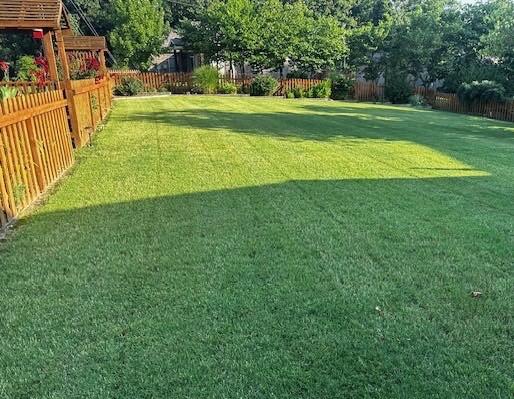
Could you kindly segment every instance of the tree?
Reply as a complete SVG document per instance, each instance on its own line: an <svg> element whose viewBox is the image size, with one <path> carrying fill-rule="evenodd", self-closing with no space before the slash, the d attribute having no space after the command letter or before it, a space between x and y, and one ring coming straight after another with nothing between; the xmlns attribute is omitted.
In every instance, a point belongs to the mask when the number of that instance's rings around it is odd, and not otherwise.
<svg viewBox="0 0 514 399"><path fill-rule="evenodd" d="M510 94L514 94L514 78L511 77L514 73L514 0L497 0L493 3L495 8L488 17L488 21L493 25L492 29L483 36L481 41L484 45L483 54L497 60L499 65L505 72L506 78L504 82L506 88Z"/></svg>
<svg viewBox="0 0 514 399"><path fill-rule="evenodd" d="M255 47L250 59L253 68L258 71L265 69L281 69L289 56L297 40L295 31L302 22L302 16L298 13L294 13L294 7L290 5L284 5L280 0L264 0L257 9L257 27L258 33L256 37Z"/></svg>
<svg viewBox="0 0 514 399"><path fill-rule="evenodd" d="M335 17L325 16L320 16L316 17L307 13L304 18L305 23L300 26L299 34L295 37L296 41L290 57L291 63L301 70L311 73L324 71L334 69L338 60L341 60L347 53L347 48L344 35L344 31Z"/></svg>
<svg viewBox="0 0 514 399"><path fill-rule="evenodd" d="M226 1L214 0L208 8L208 13L211 21L214 21L219 31L219 44L223 52L223 59L229 61L231 70L233 70L233 62L244 65L245 61L249 59L255 48L255 43L257 35L257 24L254 3L250 0L226 0Z"/></svg>
<svg viewBox="0 0 514 399"><path fill-rule="evenodd" d="M164 13L159 0L113 0L112 2L114 23L115 27L109 34L109 38L113 51L119 62L132 68L143 69L147 69L150 64L150 60L152 56L159 54L166 29L164 21Z"/></svg>

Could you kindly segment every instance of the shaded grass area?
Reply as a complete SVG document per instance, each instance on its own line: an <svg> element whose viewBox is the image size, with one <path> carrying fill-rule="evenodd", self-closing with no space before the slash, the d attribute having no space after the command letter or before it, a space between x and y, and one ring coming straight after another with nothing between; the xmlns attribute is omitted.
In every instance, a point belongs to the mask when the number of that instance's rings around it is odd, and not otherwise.
<svg viewBox="0 0 514 399"><path fill-rule="evenodd" d="M97 138L93 148L83 152L76 170L38 211L23 221L7 242L0 244L0 352L0 397L174 398L496 397L511 397L513 388L514 126L465 116L378 105L298 100L198 97L181 97L119 101L106 129ZM471 291L482 291L481 298L472 298Z"/></svg>

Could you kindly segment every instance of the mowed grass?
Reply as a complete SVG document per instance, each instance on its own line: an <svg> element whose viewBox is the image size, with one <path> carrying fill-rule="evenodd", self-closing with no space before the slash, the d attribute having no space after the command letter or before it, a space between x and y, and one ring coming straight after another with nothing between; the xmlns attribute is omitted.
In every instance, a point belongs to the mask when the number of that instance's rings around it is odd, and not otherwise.
<svg viewBox="0 0 514 399"><path fill-rule="evenodd" d="M514 125L448 113L379 105L305 100L178 96L118 102L105 130L97 135L92 148L81 151L79 163L43 206L24 219L0 247L0 398L464 398L511 398L514 390Z"/></svg>

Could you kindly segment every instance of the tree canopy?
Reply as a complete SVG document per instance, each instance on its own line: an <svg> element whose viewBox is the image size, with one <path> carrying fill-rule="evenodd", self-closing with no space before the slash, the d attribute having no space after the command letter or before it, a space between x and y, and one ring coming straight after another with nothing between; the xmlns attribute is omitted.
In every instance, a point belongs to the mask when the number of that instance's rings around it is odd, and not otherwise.
<svg viewBox="0 0 514 399"><path fill-rule="evenodd" d="M463 83L488 80L502 84L510 95L514 94L514 0L487 0L471 3L454 0L145 0L74 0L84 11L99 33L108 37L110 47L122 64L134 68L147 68L153 56L160 52L163 40L171 29L181 32L188 48L204 55L204 59L214 62L224 61L233 66L250 67L255 72L272 69L281 72L285 62L303 74L337 72L347 74L359 73L371 81L393 74L427 86L436 84L454 92ZM33 51L34 45L27 36L19 39L3 33L0 37L0 59L13 60L15 54L22 55ZM87 25L77 18L79 26L86 34L90 33ZM78 13L72 4L67 4L72 13Z"/></svg>

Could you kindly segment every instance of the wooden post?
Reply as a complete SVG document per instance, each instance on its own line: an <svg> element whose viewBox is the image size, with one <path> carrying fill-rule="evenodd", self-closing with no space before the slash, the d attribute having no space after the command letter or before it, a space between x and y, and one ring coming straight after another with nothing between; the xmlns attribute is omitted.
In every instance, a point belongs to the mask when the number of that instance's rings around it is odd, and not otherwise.
<svg viewBox="0 0 514 399"><path fill-rule="evenodd" d="M44 53L49 65L49 72L51 80L57 82L57 87L60 88L60 84L59 80L57 64L53 45L52 36L52 31L46 31L43 37L43 47Z"/></svg>
<svg viewBox="0 0 514 399"><path fill-rule="evenodd" d="M59 28L55 33L59 56L62 64L64 84L65 88L66 98L68 101L68 105L73 142L76 147L79 148L83 146L77 113L77 107L71 80L69 66L62 32Z"/></svg>
<svg viewBox="0 0 514 399"><path fill-rule="evenodd" d="M98 52L98 57L100 65L100 74L105 77L109 77L107 75L107 71L105 54L105 50L103 49L99 51Z"/></svg>

